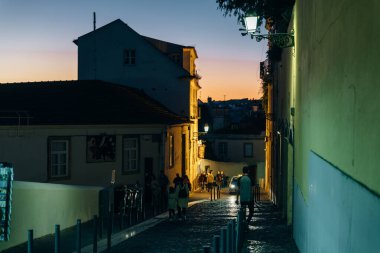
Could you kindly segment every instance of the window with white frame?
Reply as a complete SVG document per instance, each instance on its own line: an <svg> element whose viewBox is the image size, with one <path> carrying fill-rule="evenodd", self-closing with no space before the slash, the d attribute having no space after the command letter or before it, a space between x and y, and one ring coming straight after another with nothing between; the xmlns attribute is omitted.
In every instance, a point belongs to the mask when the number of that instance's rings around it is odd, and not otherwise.
<svg viewBox="0 0 380 253"><path fill-rule="evenodd" d="M123 61L125 65L135 65L136 63L136 50L134 49L126 49L125 51L124 49Z"/></svg>
<svg viewBox="0 0 380 253"><path fill-rule="evenodd" d="M169 166L172 167L174 166L174 137L171 133L169 136Z"/></svg>
<svg viewBox="0 0 380 253"><path fill-rule="evenodd" d="M123 142L123 173L133 173L138 172L138 165L139 149L139 145L138 138L137 136L135 137L124 137Z"/></svg>
<svg viewBox="0 0 380 253"><path fill-rule="evenodd" d="M53 138L49 138L49 178L53 179L57 178L68 177L69 175L69 138L65 137L59 138L61 137L55 137Z"/></svg>
<svg viewBox="0 0 380 253"><path fill-rule="evenodd" d="M244 143L244 157L253 157L253 144L251 143Z"/></svg>

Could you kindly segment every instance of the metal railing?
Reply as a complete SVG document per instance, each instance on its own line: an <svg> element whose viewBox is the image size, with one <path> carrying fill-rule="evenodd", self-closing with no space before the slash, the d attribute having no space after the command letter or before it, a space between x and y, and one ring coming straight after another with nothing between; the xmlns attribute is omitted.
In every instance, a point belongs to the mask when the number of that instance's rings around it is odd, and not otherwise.
<svg viewBox="0 0 380 253"><path fill-rule="evenodd" d="M146 219L145 213L144 192L140 187L130 186L124 186L118 189L122 189L122 194L115 194L115 188L106 188L105 191L112 191L108 193L118 195L113 201L107 200L110 201L104 204L109 208L102 211L99 209L101 216L94 215L92 221L92 228L88 231L93 234L92 241L93 253L98 253L98 240L102 238L103 224L106 227L107 251L111 248L112 244L111 240L112 236L111 236L114 231L115 213L119 216L119 225L120 231L128 227L143 221ZM75 231L72 236L73 245L70 246L75 247L76 252L80 253L83 246L82 237L82 223L80 219L77 219ZM60 224L55 224L54 243L54 253L58 253L61 252L61 241ZM27 252L31 253L40 252L35 248L33 235L34 233L33 229L28 230ZM122 198L119 202L115 200L120 197ZM117 206L114 208L115 203ZM74 236L77 238L74 240ZM103 223L104 220L106 224Z"/></svg>

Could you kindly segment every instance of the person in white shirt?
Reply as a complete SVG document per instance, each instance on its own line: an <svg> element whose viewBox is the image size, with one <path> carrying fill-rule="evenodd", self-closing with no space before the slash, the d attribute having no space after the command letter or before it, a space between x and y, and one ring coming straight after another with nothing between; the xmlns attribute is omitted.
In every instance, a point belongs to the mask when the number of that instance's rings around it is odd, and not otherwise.
<svg viewBox="0 0 380 253"><path fill-rule="evenodd" d="M214 177L212 173L212 170L210 170L207 176L207 189L209 193L212 189L214 182Z"/></svg>

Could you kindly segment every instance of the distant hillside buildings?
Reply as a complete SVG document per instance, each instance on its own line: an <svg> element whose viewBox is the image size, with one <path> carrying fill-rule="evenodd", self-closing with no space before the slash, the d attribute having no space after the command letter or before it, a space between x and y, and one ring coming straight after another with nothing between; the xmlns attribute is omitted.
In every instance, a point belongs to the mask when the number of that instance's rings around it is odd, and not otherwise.
<svg viewBox="0 0 380 253"><path fill-rule="evenodd" d="M209 132L201 138L205 141L205 158L218 161L231 162L245 162L249 165L253 164L264 163L265 161L264 142L265 138L265 113L262 107L261 100L238 99L223 101L215 101L209 97L206 104L199 100L199 105L201 113L200 125L200 133L206 123L209 127Z"/></svg>
<svg viewBox="0 0 380 253"><path fill-rule="evenodd" d="M222 101L216 101L209 97L206 103L198 101L201 112L200 126L202 126L206 123L210 126L210 130L214 133L221 133L230 134L234 133L243 134L259 134L265 130L265 113L263 109L261 100L251 100L247 98Z"/></svg>

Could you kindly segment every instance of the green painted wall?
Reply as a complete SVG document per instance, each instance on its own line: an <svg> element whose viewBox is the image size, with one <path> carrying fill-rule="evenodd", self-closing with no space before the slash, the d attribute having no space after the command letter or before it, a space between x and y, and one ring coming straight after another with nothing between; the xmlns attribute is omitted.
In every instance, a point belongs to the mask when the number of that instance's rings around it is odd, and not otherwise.
<svg viewBox="0 0 380 253"><path fill-rule="evenodd" d="M380 19L376 17L380 10L380 2L375 0L369 1L341 0L332 1L324 0L301 0L296 2L293 17L293 23L289 27L295 29L295 48L285 65L290 73L295 73L296 78L288 78L297 89L290 96L295 96L295 158L296 162L295 177L306 200L308 187L307 176L307 166L308 152L312 150L376 193L380 194L380 178L377 155L380 145L379 137L380 115L377 110L380 106L380 87L378 79L380 68L378 62L380 58L380 35L378 31ZM294 60L296 69L291 69Z"/></svg>
<svg viewBox="0 0 380 253"><path fill-rule="evenodd" d="M34 239L45 235L54 233L54 225L59 223L61 230L75 225L78 218L84 222L92 219L93 215L98 215L98 192L102 189L99 187L87 187L40 183L25 182L19 181L14 181L13 187L12 200L11 225L10 240L6 242L0 242L0 251L27 241L27 232L30 228L34 230Z"/></svg>

